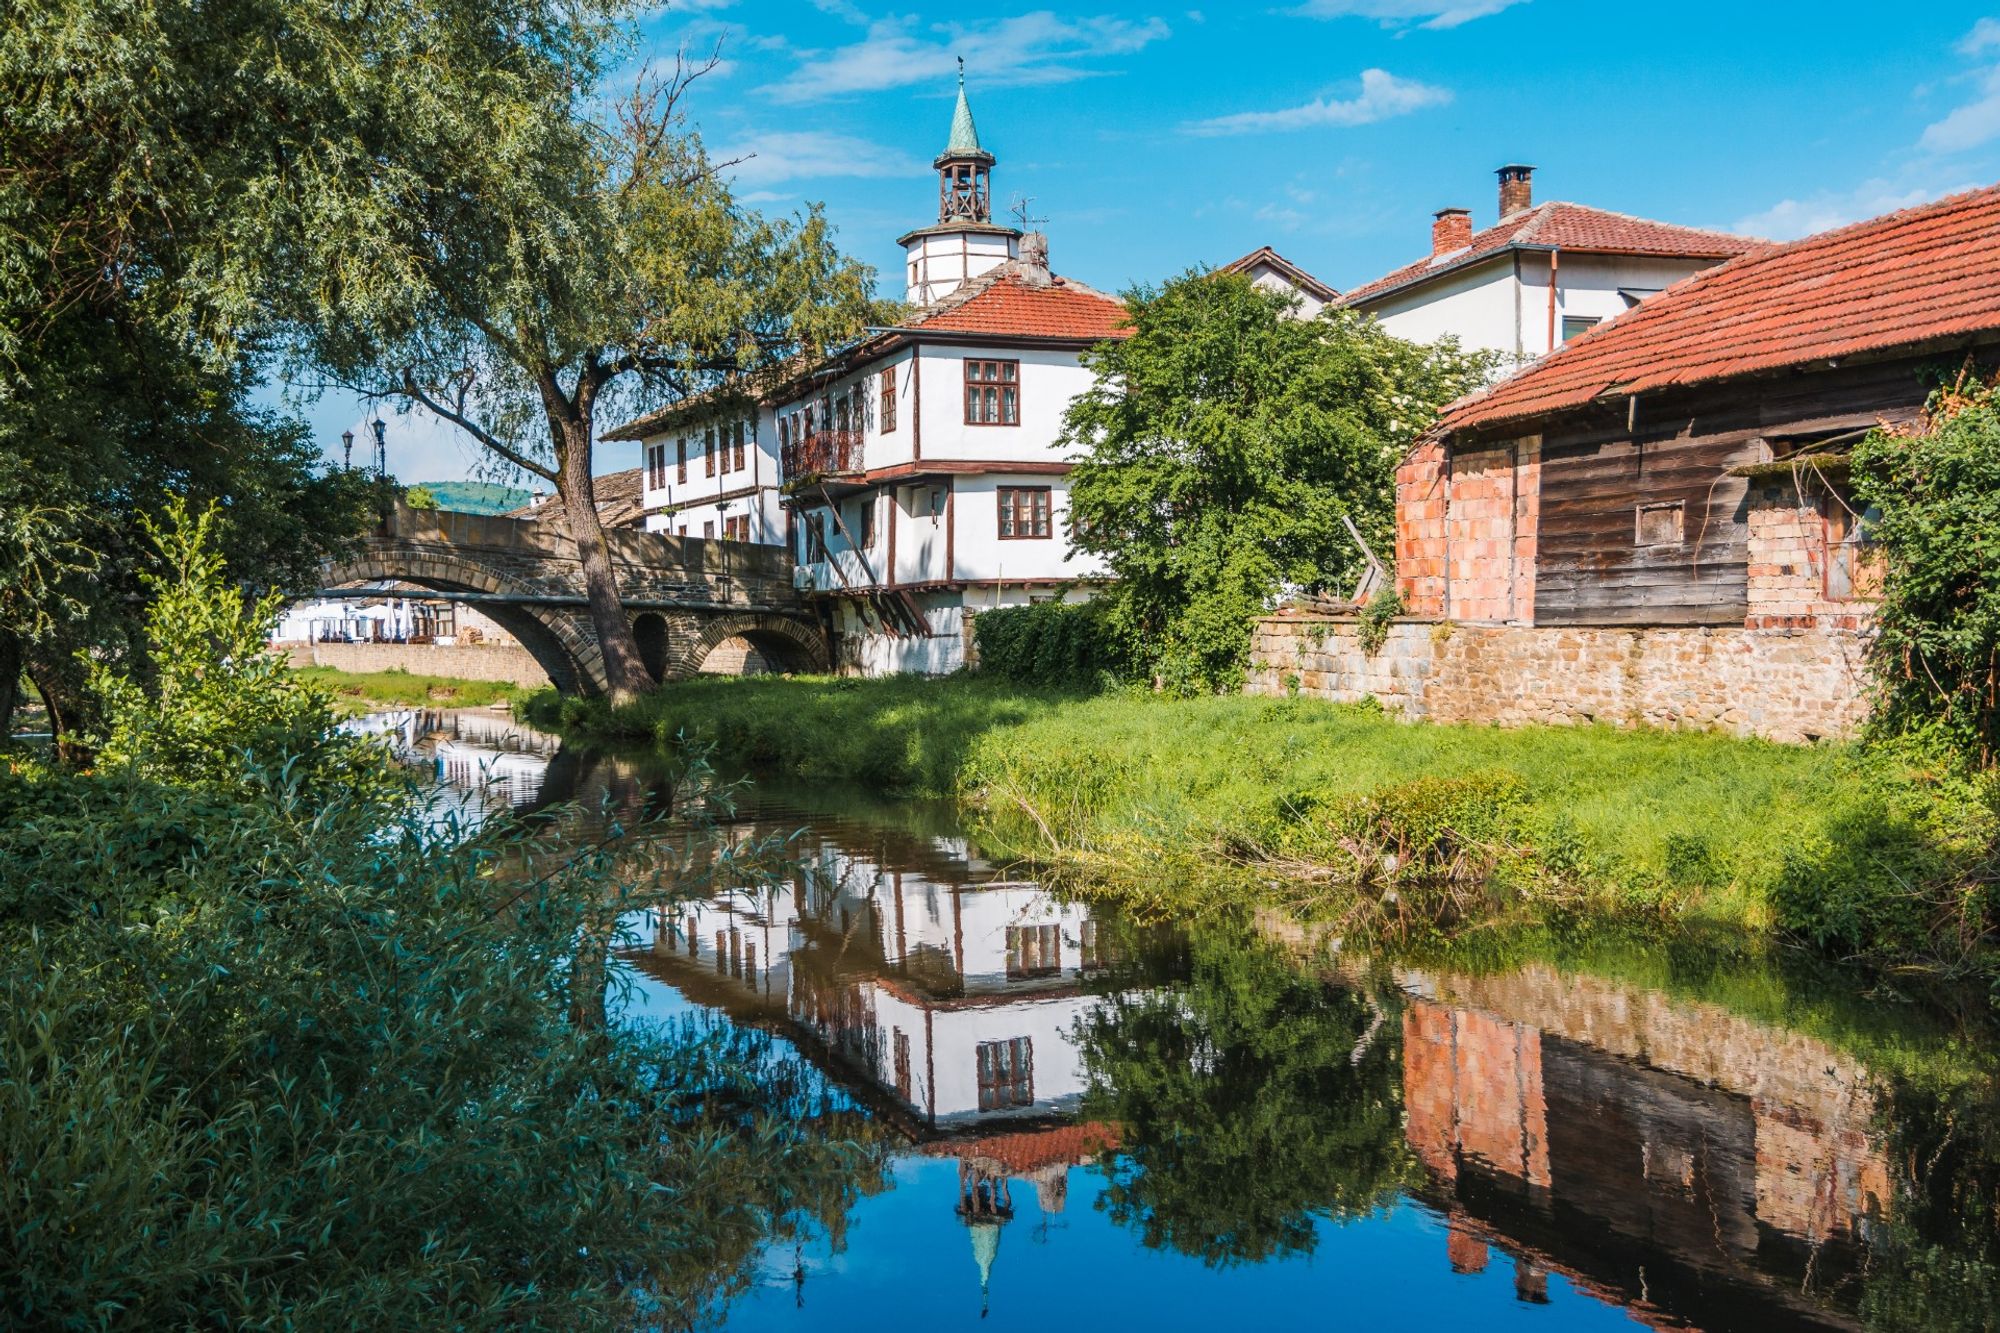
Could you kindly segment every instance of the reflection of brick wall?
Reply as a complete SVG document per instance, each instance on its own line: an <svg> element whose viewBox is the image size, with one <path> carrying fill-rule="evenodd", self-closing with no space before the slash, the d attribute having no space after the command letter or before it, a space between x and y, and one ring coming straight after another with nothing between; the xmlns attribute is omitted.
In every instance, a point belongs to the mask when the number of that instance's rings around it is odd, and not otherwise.
<svg viewBox="0 0 2000 1333"><path fill-rule="evenodd" d="M1722 730L1788 742L1849 734L1866 715L1866 632L1834 629L1653 628L1473 626L1399 622L1374 657L1362 654L1352 620L1292 615L1261 620L1253 640L1249 694L1283 695L1294 685L1307 696L1351 703L1369 696L1405 716L1443 721L1570 724L1590 722Z"/></svg>
<svg viewBox="0 0 2000 1333"><path fill-rule="evenodd" d="M1859 1233L1861 1219L1886 1216L1891 1195L1886 1158L1866 1134L1871 1099L1862 1094L1847 1098L1837 1112L1842 1123L1830 1124L1809 1110L1760 1098L1752 1100L1756 1126L1756 1212L1760 1220L1792 1234L1819 1242L1835 1235Z"/></svg>
<svg viewBox="0 0 2000 1333"><path fill-rule="evenodd" d="M1753 483L1748 511L1748 607L1746 624L1754 628L1864 628L1870 621L1871 604L1864 600L1835 601L1826 597L1826 563L1829 557L1825 519L1818 504L1802 498L1794 481L1783 477Z"/></svg>
<svg viewBox="0 0 2000 1333"><path fill-rule="evenodd" d="M1425 1163L1448 1178L1456 1174L1455 1153L1477 1159L1489 1168L1544 1188L1550 1183L1539 1030L1501 1021L1473 1011L1451 1010L1416 1000L1405 1012L1404 1070L1407 1140Z"/></svg>

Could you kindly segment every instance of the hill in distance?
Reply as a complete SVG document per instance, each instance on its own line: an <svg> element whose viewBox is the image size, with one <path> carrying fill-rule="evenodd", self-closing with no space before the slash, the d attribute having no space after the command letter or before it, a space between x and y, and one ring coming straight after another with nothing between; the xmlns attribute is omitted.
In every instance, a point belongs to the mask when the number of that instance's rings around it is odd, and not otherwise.
<svg viewBox="0 0 2000 1333"><path fill-rule="evenodd" d="M526 504L533 494L527 489L486 482L440 481L412 483L429 491L436 499L441 509L483 515L500 515Z"/></svg>

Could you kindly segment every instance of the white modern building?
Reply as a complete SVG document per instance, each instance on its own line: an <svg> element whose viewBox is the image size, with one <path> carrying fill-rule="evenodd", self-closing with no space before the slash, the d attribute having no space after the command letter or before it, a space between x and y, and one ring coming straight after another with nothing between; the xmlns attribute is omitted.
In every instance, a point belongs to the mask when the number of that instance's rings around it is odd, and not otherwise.
<svg viewBox="0 0 2000 1333"><path fill-rule="evenodd" d="M1080 359L1091 346L1123 335L1124 303L1049 270L1047 237L994 223L991 207L992 154L981 146L961 81L946 150L938 156L938 221L902 235L910 316L835 356L724 386L611 431L605 438L643 443L645 524L652 530L790 546L801 587L832 597L839 669L866 674L949 673L967 663L971 618L981 610L1058 597L1083 598L1103 567L1068 548L1068 457L1058 442L1065 410L1094 380Z"/></svg>

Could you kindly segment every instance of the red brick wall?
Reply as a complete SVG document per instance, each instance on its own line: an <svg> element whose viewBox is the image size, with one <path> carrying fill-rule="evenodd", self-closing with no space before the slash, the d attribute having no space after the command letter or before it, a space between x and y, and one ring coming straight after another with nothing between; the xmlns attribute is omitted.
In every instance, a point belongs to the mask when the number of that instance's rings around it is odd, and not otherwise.
<svg viewBox="0 0 2000 1333"><path fill-rule="evenodd" d="M1444 447L1432 441L1411 454L1398 471L1396 545L1398 584L1410 614L1472 622L1527 622L1532 619L1539 508L1540 446L1537 438L1474 449L1454 449L1447 463Z"/></svg>
<svg viewBox="0 0 2000 1333"><path fill-rule="evenodd" d="M1802 496L1790 477L1754 481L1749 495L1747 628L1865 628L1871 622L1872 602L1865 599L1833 600L1826 597L1826 563L1829 557L1824 504L1838 502Z"/></svg>

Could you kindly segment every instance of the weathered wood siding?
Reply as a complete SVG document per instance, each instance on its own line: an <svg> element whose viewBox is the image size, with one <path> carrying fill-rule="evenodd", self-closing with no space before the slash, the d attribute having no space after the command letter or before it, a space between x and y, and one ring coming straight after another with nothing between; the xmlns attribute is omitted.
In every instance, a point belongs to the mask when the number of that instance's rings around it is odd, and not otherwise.
<svg viewBox="0 0 2000 1333"><path fill-rule="evenodd" d="M1868 427L1880 420L1907 420L1919 410L1941 364L1934 358L1821 370L1642 399L1630 425L1622 412L1605 409L1573 414L1543 436L1533 615L1536 623L1552 625L1719 625L1744 623L1748 597L1748 482L1725 474L1739 464L1761 460L1775 444ZM1639 506L1681 505L1681 540L1642 546L1638 540Z"/></svg>

